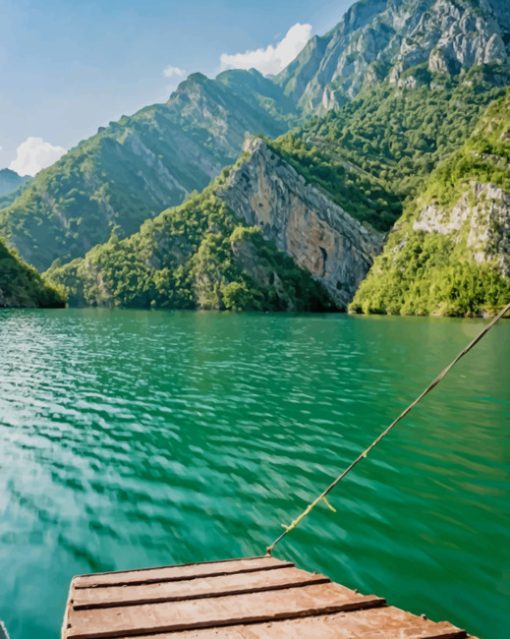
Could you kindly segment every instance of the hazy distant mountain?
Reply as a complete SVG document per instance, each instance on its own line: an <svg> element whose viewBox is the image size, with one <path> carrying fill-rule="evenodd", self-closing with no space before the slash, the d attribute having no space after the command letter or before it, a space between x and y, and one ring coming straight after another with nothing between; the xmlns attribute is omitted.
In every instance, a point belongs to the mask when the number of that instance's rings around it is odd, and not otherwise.
<svg viewBox="0 0 510 639"><path fill-rule="evenodd" d="M28 176L21 176L17 173L10 169L6 168L4 169L0 169L0 198L4 196L8 195L14 192L22 185L31 178Z"/></svg>

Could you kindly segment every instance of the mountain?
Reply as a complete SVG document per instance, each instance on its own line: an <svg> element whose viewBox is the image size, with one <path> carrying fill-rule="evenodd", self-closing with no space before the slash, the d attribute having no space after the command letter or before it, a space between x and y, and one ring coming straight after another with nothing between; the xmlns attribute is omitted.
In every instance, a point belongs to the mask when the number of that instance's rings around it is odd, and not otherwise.
<svg viewBox="0 0 510 639"><path fill-rule="evenodd" d="M363 0L354 4L334 30L322 37L313 39L295 61L275 79L266 78L256 71L228 70L212 80L195 73L182 83L165 104L153 105L100 129L96 135L78 145L51 167L40 173L9 206L0 209L0 234L41 271L56 259L66 261L85 254L93 245L106 241L113 228L121 238L135 232L143 221L158 214L164 208L181 203L192 191L202 189L239 155L246 132L276 137L298 123L304 115L341 105L380 80L385 87L410 88L419 84L424 73L454 77L475 66L508 63L508 11L493 0ZM377 226L375 219L387 218L377 228L387 228L402 210L390 191L372 174L366 181L359 173L353 180L370 182L357 207L376 208L376 216L365 214Z"/></svg>
<svg viewBox="0 0 510 639"><path fill-rule="evenodd" d="M383 85L367 90L341 109L310 121L305 125L273 141L256 138L248 141L238 162L208 187L208 191L227 206L231 222L218 228L227 253L233 253L229 238L237 225L258 230L260 235L323 286L335 307L345 311L383 246L385 234L401 214L404 202L421 189L428 174L441 158L459 147L475 125L486 104L505 94L506 89L498 85L499 79L507 77L505 68L490 66L472 69L457 78L415 71L420 80L417 86L408 88ZM195 257L176 261L173 252L181 253L174 241L150 240L151 248L147 254L147 236L153 238L154 223L146 222L141 231L119 244L118 238L91 250L83 259L50 271L51 278L70 289L71 304L84 304L181 306L225 308L229 306L221 301L204 303L193 282L197 282ZM165 220L180 215L185 221L179 234L186 236L203 215L202 225L207 225L208 213L187 202L179 212L163 214ZM175 268L188 283L186 297L175 294ZM153 280L166 276L165 293L157 294ZM166 224L162 226L173 239L177 231ZM246 298L243 308L255 308L254 302ZM258 283L257 267L250 277ZM189 255L196 254L199 244L195 244ZM254 255L252 264L259 263Z"/></svg>
<svg viewBox="0 0 510 639"><path fill-rule="evenodd" d="M192 196L180 207L168 210L143 224L139 232L124 240L113 235L107 243L95 247L83 257L63 266L56 265L47 272L49 278L67 290L71 305L90 305L228 309L239 310L345 310L383 245L383 235L369 226L363 225L311 184L260 138L253 138L246 143L239 161L232 167L225 170L203 193Z"/></svg>
<svg viewBox="0 0 510 639"><path fill-rule="evenodd" d="M349 9L337 26L325 35L314 37L297 57L276 79L286 94L308 112L335 108L357 95L364 88L376 82L386 80L393 84L413 82L404 76L410 69L423 64L429 71L456 75L464 69L485 64L508 64L510 56L510 22L508 4L501 0L360 0Z"/></svg>
<svg viewBox="0 0 510 639"><path fill-rule="evenodd" d="M441 163L431 175L419 196L407 206L404 214L391 233L381 256L377 258L367 278L359 288L351 307L354 312L406 314L469 315L490 314L510 300L510 89L505 96L489 107L472 134L461 148Z"/></svg>
<svg viewBox="0 0 510 639"><path fill-rule="evenodd" d="M242 223L258 228L266 239L292 258L297 265L307 271L324 286L337 308L344 310L372 264L374 256L381 251L384 236L368 225L363 225L325 194L310 183L288 163L260 138L247 141L241 160L230 170L225 173L225 183L215 192Z"/></svg>
<svg viewBox="0 0 510 639"><path fill-rule="evenodd" d="M61 267L53 266L47 274L50 279L65 288L72 305L94 305L193 309L248 310L332 310L334 305L320 283L314 281L310 274L296 265L291 258L278 251L274 245L264 239L259 228L243 224L217 196L216 191L224 181L224 175L203 192L192 196L181 206L169 209L143 224L139 232L122 240L113 233L107 243L95 247L84 256Z"/></svg>
<svg viewBox="0 0 510 639"><path fill-rule="evenodd" d="M53 286L44 281L34 268L25 263L0 240L0 308L9 307L61 307L65 305L65 297Z"/></svg>
<svg viewBox="0 0 510 639"><path fill-rule="evenodd" d="M0 233L41 270L54 263L50 276L67 287L72 303L209 308L346 308L381 248L385 236L411 202L417 202L439 161L460 149L486 106L503 95L510 82L510 24L508 8L493 0L360 0L328 35L313 39L284 72L271 80L254 71L228 71L211 80L198 73L187 78L165 104L150 106L99 131L35 178L12 204L0 211ZM200 195L194 194L236 159L248 132L264 136L251 144L234 165Z"/></svg>
<svg viewBox="0 0 510 639"><path fill-rule="evenodd" d="M260 288L259 307L268 309L267 268L259 266L260 257L253 252L247 272L230 240L236 224L253 232L276 250L286 254L326 290L334 307L345 310L383 245L385 235L402 213L405 203L422 191L424 181L439 161L460 147L489 103L504 95L510 80L509 65L493 63L470 67L454 75L441 70L431 71L426 63L413 67L403 74L399 83L384 81L362 89L358 95L336 109L311 118L275 140L251 140L237 163L207 190L226 206L231 223L217 227L225 253L224 282L250 282L246 289ZM170 237L154 239L152 223L147 222L140 232L121 242L116 238L86 254L85 259L50 271L51 277L71 291L70 303L230 308L218 293L212 301L200 292L197 281L211 281L196 274L201 239L188 249L185 259L177 259L180 251L174 240L176 230L163 225ZM196 204L163 217L167 220L182 215L184 236L199 223L208 226L209 214ZM254 298L246 295L236 307L255 308ZM228 74L239 94L243 85L233 74ZM291 308L288 295L285 304L278 300L278 308ZM175 293L186 280L186 295ZM242 270L231 276L232 263ZM297 297L296 304L301 308L309 307ZM201 265L219 261L209 256ZM163 248L178 255L163 255ZM247 97L252 89L244 84Z"/></svg>
<svg viewBox="0 0 510 639"><path fill-rule="evenodd" d="M52 166L41 172L12 204L0 211L0 234L16 247L20 254L39 269L44 271L56 258L66 261L83 254L94 245L107 240L113 228L122 236L134 233L145 219L152 217L168 206L182 202L190 192L204 188L224 167L235 160L241 149L246 131L274 136L286 131L295 114L293 105L276 85L256 71L233 70L222 73L214 81L195 73L182 83L166 103L150 106L129 117L125 116L71 150Z"/></svg>
<svg viewBox="0 0 510 639"><path fill-rule="evenodd" d="M426 175L442 156L457 148L473 127L485 105L506 91L492 83L501 68L472 69L458 79L426 72L419 86L411 88L383 86L364 92L348 105L274 141L253 139L246 144L240 160L207 190L227 205L230 217L242 227L256 228L265 239L288 256L322 285L337 308L346 309L383 245L383 234L401 214L403 201L421 187ZM149 254L142 239L151 236L153 225L147 222L139 233L121 243L116 239L87 253L85 260L51 271L52 278L71 289L71 303L89 304L186 306L222 308L228 306L220 301L204 303L196 288L196 258L175 261L174 251L180 252L175 243L152 239ZM202 225L210 224L201 206L191 205L179 210L185 227L179 234L187 235L202 215ZM174 270L189 282L187 296L175 295ZM232 223L218 227L227 253L233 251L227 240L235 230ZM155 292L147 283L163 276L164 271L166 275L166 297ZM177 232L165 224L166 231L172 238ZM164 213L165 219L173 219L178 213ZM129 254L136 256L130 269ZM196 255L200 247L197 243L191 254ZM246 309L255 305L245 299ZM136 291L125 297L124 290ZM253 282L258 282L258 276L252 273ZM123 259L117 259L120 246ZM163 246L170 254L163 256ZM259 262L253 255L253 265ZM135 266L142 259L143 266Z"/></svg>
<svg viewBox="0 0 510 639"><path fill-rule="evenodd" d="M29 176L21 176L17 173L10 169L6 168L0 170L0 202L4 197L13 193L20 187L30 179Z"/></svg>
<svg viewBox="0 0 510 639"><path fill-rule="evenodd" d="M310 182L322 189L353 217L383 232L387 232L402 213L404 202L419 190L423 180L440 160L460 146L472 130L484 109L494 100L504 95L506 86L510 85L510 65L493 65L471 68L454 77L443 73L432 73L424 65L410 69L414 82L398 86L386 82L378 83L372 88L366 88L353 100L321 117L312 118L299 128L270 143L275 150Z"/></svg>

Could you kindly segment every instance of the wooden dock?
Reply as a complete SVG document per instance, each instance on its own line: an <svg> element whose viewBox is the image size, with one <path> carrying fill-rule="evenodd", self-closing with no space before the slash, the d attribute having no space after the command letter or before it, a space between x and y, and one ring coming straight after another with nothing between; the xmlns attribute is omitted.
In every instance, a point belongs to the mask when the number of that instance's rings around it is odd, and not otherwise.
<svg viewBox="0 0 510 639"><path fill-rule="evenodd" d="M130 637L153 639L342 639L461 639L468 637L466 632L446 622L436 623L387 605L385 600L375 595L363 595L333 582L327 577L298 569L290 562L266 556L232 560L78 576L72 580L62 632L62 639L126 639Z"/></svg>

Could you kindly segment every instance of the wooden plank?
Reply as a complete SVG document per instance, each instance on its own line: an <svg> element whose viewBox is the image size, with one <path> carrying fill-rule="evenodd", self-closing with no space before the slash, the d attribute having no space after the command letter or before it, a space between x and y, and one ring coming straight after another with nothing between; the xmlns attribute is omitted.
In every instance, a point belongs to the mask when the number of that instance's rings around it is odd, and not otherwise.
<svg viewBox="0 0 510 639"><path fill-rule="evenodd" d="M384 605L385 600L374 596L363 596L336 584L329 583L285 590L230 596L225 596L208 599L194 599L178 602L90 610L70 611L68 620L70 625L66 635L67 639L100 639L125 637L202 628L214 628L227 625L241 625L250 623L274 621L316 615L323 615L348 610L353 610Z"/></svg>
<svg viewBox="0 0 510 639"><path fill-rule="evenodd" d="M144 639L287 639L362 639L465 639L468 634L446 622L435 623L429 620L421 618L393 607L380 607L363 610L328 615L286 620L269 623L259 623L248 625L238 625L216 629L200 629L167 634L145 635ZM128 639L127 635L118 639Z"/></svg>
<svg viewBox="0 0 510 639"><path fill-rule="evenodd" d="M74 578L73 585L75 589L97 587L116 586L184 580L194 578L203 578L216 575L221 575L262 570L268 570L295 566L292 562L284 561L268 556L232 560L161 567L138 570L103 573L88 575L81 575Z"/></svg>
<svg viewBox="0 0 510 639"><path fill-rule="evenodd" d="M155 603L184 600L192 598L204 598L225 595L243 594L283 589L330 582L329 578L318 574L314 574L294 568L284 568L277 570L266 570L248 573L236 573L228 575L218 575L213 577L173 582L166 582L150 584L93 588L83 588L75 591L73 597L73 606L75 610Z"/></svg>

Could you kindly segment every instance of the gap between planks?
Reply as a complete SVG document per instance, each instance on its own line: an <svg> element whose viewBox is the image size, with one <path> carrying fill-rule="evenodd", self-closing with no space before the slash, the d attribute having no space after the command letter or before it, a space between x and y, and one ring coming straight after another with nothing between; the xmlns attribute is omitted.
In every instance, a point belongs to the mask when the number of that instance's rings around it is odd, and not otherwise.
<svg viewBox="0 0 510 639"><path fill-rule="evenodd" d="M73 587L77 590L92 588L104 588L124 586L139 586L147 584L165 583L207 578L218 576L266 571L294 567L294 563L267 556L211 562L185 564L177 566L165 566L133 570L79 575L73 578ZM236 570L222 570L185 574L163 575L134 579L126 579L130 575L137 575L169 571L175 571L195 567L219 565L226 568L228 564L250 562L257 560L266 562L254 567L241 567ZM99 577L116 577L124 574L126 578L115 581L95 581Z"/></svg>
<svg viewBox="0 0 510 639"><path fill-rule="evenodd" d="M265 570L249 573L230 573L226 575L216 575L207 579L208 583L202 585L202 589L190 589L187 593L179 594L164 593L166 587L174 584L165 582L151 585L156 592L159 588L164 592L154 594L146 593L137 595L138 591L150 590L151 584L145 584L138 586L103 588L99 591L94 588L77 590L71 602L74 610L78 611L154 604L212 598L290 589L322 584L331 583L329 578L320 574L307 573L296 568L282 568L278 570L271 570L271 575L282 573L282 579L271 582L258 584L256 578L259 572L264 577L269 571ZM229 578L241 576L245 574L248 578L248 583L244 585L237 583L229 584ZM102 600L91 597L87 598L87 594L98 595L104 592L109 599ZM204 580L194 578L187 581L198 584ZM108 593L107 590L115 590L115 593ZM177 583L185 585L183 581ZM219 584L220 588L214 589Z"/></svg>
<svg viewBox="0 0 510 639"><path fill-rule="evenodd" d="M148 605L133 605L126 608L114 608L94 610L70 611L66 639L97 639L181 631L274 621L310 616L325 615L343 611L357 610L385 605L385 600L375 596L363 596L338 584L326 583L302 588L281 590L277 592L266 591L261 593L227 596L210 599Z"/></svg>

